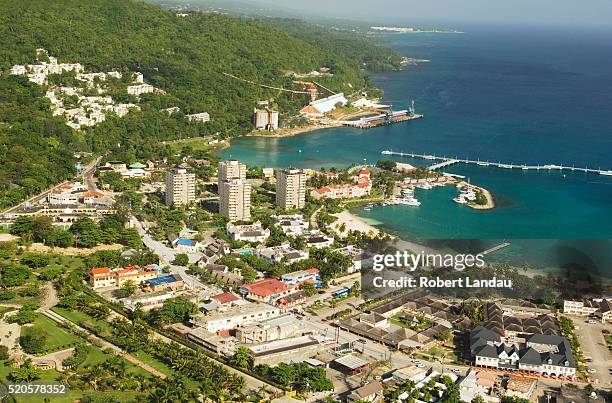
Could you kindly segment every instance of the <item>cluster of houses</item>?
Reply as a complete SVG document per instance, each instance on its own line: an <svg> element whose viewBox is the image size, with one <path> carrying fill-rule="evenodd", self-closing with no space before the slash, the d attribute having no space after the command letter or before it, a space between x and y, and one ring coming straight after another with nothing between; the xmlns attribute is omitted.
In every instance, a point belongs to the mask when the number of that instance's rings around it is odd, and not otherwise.
<svg viewBox="0 0 612 403"><path fill-rule="evenodd" d="M58 63L57 58L49 56L45 49L37 49L37 59L45 59L37 64L23 65L14 65L10 70L10 74L27 76L30 81L40 85L49 85L48 75L53 74L61 74L67 72L74 72L77 80L83 83L83 87L60 87L52 86L47 90L45 95L51 103L51 109L54 116L64 116L67 125L75 129L79 129L84 126L93 126L105 120L109 111L123 118L132 109L140 109L137 105L129 103L117 103L109 96L83 96L83 89L95 90L99 94L103 94L105 89L100 85L110 77L121 80L123 73L116 71L93 73L83 73L84 67L79 63ZM133 73L134 85L128 86L127 90L128 94L137 95L141 93L159 91L154 87L143 82L143 77L141 73Z"/></svg>
<svg viewBox="0 0 612 403"><path fill-rule="evenodd" d="M103 84L109 79L123 79L124 73L117 71L84 73L84 66L79 63L58 63L57 58L48 55L46 49L37 49L37 58L40 63L25 65L14 65L8 72L13 75L24 75L32 82L42 86L49 86L49 75L74 71L76 80L80 81L83 85L79 87L50 86L45 95L51 104L51 109L54 116L63 116L68 126L78 130L84 127L93 126L106 120L108 113L112 113L120 117L125 116L131 110L141 110L138 105L131 103L117 103L112 97L103 95L107 90ZM164 91L144 82L143 74L135 71L132 75L132 82L126 88L127 94L137 97L144 94L157 93L164 93ZM210 122L210 115L206 112L185 115L190 122ZM84 89L97 92L95 96L83 96Z"/></svg>
<svg viewBox="0 0 612 403"><path fill-rule="evenodd" d="M316 199L321 199L325 198L330 199L335 199L356 198L369 195L372 189L372 181L370 177L370 173L366 168L359 171L358 175L354 175L352 178L353 183L345 184L330 184L314 190L310 194Z"/></svg>

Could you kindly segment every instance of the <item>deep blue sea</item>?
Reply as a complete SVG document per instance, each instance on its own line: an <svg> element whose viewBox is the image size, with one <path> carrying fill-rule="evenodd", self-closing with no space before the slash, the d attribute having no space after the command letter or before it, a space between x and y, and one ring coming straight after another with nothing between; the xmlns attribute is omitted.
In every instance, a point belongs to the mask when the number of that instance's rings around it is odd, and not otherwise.
<svg viewBox="0 0 612 403"><path fill-rule="evenodd" d="M242 138L234 140L222 156L236 158L249 164L273 167L343 167L355 162L376 163L384 149L522 164L560 164L612 169L612 32L566 29L558 29L462 27L464 34L390 34L385 36L391 46L408 57L431 60L416 66L407 66L403 71L375 75L375 82L385 91L384 102L393 104L396 109L406 107L414 98L418 112L426 116L421 120L367 130L344 128L317 131L289 138ZM455 165L444 170L469 177L472 183L487 187L494 195L498 207L489 211L478 211L452 203L456 190L450 187L415 192L422 203L421 207L398 206L376 207L370 211L356 210L357 214L395 234L417 240L446 238L517 239L612 239L612 177L591 174L564 172L531 172L475 166ZM405 159L414 165L425 165L431 161Z"/></svg>

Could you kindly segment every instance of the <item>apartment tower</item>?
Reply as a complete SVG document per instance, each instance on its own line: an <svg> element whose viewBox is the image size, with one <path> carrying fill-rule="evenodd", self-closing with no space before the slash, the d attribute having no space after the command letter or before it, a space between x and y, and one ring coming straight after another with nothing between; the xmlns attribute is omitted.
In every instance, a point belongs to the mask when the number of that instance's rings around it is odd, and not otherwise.
<svg viewBox="0 0 612 403"><path fill-rule="evenodd" d="M300 169L288 168L286 169L277 171L276 180L277 178L276 189L276 204L280 207L286 210L304 208L305 204L306 187L307 175Z"/></svg>
<svg viewBox="0 0 612 403"><path fill-rule="evenodd" d="M231 222L238 221L249 221L251 217L250 213L251 199L251 185L246 182L246 165L234 160L220 162L218 166L219 211L221 215L228 217Z"/></svg>
<svg viewBox="0 0 612 403"><path fill-rule="evenodd" d="M186 168L178 167L166 172L166 198L165 196L166 205L171 206L181 206L188 205L195 201L195 173L189 173Z"/></svg>

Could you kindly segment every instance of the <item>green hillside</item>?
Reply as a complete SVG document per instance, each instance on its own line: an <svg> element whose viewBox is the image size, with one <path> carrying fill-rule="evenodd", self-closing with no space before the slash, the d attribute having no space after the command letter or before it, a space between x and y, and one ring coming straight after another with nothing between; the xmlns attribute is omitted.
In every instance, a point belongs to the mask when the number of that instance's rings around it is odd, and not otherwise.
<svg viewBox="0 0 612 403"><path fill-rule="evenodd" d="M0 170L0 208L8 206L71 175L74 151L91 151L97 155L110 150L114 157L130 160L160 157L166 152L159 141L216 133L226 136L241 134L249 129L252 110L256 100L274 97L283 113L294 113L304 102L302 97L250 85L224 76L223 72L273 86L289 86L291 78L286 76L286 71L307 72L324 66L332 68L333 76L317 78L318 82L337 92L351 93L367 87L369 82L360 69L363 65L363 56L335 52L340 43L332 36L326 46L320 34L316 41L300 38L261 22L214 14L193 14L182 18L158 6L129 0L0 0ZM124 118L111 117L101 124L79 131L68 128L61 117L51 117L48 101L42 97L46 88L28 82L25 77L8 75L11 65L34 63L36 48L44 48L62 63L82 63L89 73L113 70L142 72L146 82L164 90L165 94L141 96L141 112L131 112ZM203 124L187 123L183 114L209 112L213 121ZM181 113L169 116L159 109L180 106ZM70 75L54 80L60 83L71 80ZM134 102L125 95L121 102Z"/></svg>

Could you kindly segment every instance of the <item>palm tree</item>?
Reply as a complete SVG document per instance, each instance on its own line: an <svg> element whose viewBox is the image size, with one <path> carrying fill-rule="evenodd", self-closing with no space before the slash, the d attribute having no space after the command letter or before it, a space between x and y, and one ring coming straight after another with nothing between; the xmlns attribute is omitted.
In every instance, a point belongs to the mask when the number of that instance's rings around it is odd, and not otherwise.
<svg viewBox="0 0 612 403"><path fill-rule="evenodd" d="M234 365L240 368L245 369L252 369L254 363L254 359L251 352L248 348L243 347L239 347L235 352L230 362Z"/></svg>

